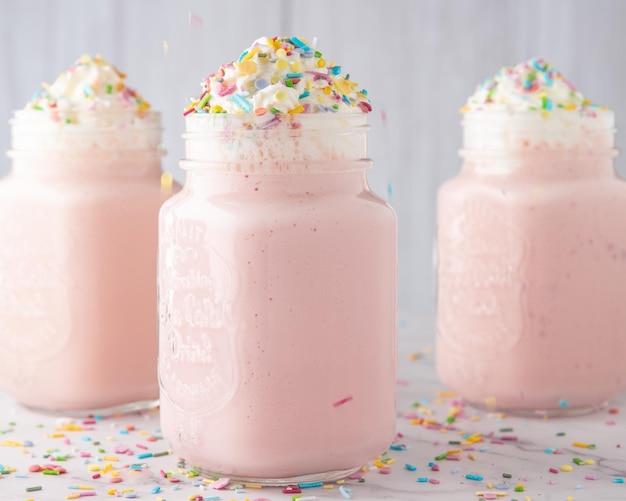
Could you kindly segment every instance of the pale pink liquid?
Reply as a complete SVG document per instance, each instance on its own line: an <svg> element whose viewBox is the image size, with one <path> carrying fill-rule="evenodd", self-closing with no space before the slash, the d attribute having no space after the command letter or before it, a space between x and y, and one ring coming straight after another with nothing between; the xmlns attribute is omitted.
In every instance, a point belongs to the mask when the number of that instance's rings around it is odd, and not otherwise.
<svg viewBox="0 0 626 501"><path fill-rule="evenodd" d="M385 450L391 442L395 427L396 329L396 251L395 216L390 207L368 190L364 171L336 174L193 174L183 191L165 204L160 215L160 333L161 429L176 453L206 472L217 472L237 478L260 479L283 479L354 469Z"/></svg>
<svg viewBox="0 0 626 501"><path fill-rule="evenodd" d="M100 410L157 398L156 293L155 277L158 209L161 203L160 162L153 153L148 159L97 159L96 154L83 153L62 160L51 155L47 158L15 159L12 173L0 183L0 386L25 405L38 408L65 411Z"/></svg>
<svg viewBox="0 0 626 501"><path fill-rule="evenodd" d="M477 405L502 409L574 411L603 403L626 390L626 275L626 183L615 176L610 150L593 152L565 150L503 155L500 159L475 154L466 160L461 173L440 188L438 204L438 326L437 361L439 376L443 383ZM503 159L516 168L510 173L486 172Z"/></svg>

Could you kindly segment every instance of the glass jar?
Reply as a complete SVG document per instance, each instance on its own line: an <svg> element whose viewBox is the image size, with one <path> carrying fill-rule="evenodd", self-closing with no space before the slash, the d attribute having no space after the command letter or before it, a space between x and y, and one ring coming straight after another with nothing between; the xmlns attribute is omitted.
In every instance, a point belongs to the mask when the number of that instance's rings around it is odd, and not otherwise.
<svg viewBox="0 0 626 501"><path fill-rule="evenodd" d="M465 114L463 161L461 173L443 185L438 196L438 221L437 366L441 381L476 406L530 414L574 414L589 411L615 397L626 389L626 365L621 362L626 354L626 258L626 183L614 173L614 117L611 111L598 112L597 116L582 116L572 111L555 111L547 117L535 112L515 116L483 112Z"/></svg>
<svg viewBox="0 0 626 501"><path fill-rule="evenodd" d="M346 476L390 446L395 428L396 343L396 223L394 211L368 188L366 170L372 163L365 158L367 125L365 115L302 115L270 118L235 115L198 114L187 117L186 158L180 164L187 174L183 190L164 204L160 213L158 270L160 306L159 366L161 390L161 428L175 451L203 474L276 485L301 481L330 480Z"/></svg>
<svg viewBox="0 0 626 501"><path fill-rule="evenodd" d="M155 279L158 210L169 189L162 193L161 182L160 117L155 113L144 119L147 123L122 129L118 126L97 129L71 124L54 128L41 127L34 111L17 112L12 124L12 171L0 183L0 386L25 406L68 414L105 414L153 406L158 402L156 294Z"/></svg>

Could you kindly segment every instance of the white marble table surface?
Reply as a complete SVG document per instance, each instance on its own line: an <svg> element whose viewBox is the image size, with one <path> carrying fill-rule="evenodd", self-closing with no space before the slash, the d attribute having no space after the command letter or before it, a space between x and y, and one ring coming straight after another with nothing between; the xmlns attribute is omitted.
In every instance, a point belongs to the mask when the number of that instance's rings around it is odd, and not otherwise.
<svg viewBox="0 0 626 501"><path fill-rule="evenodd" d="M609 407L583 417L552 419L526 419L492 414L467 408L448 431L416 424L414 420L428 419L445 424L454 399L438 393L445 390L437 382L432 351L404 332L401 337L398 395L398 430L403 436L397 443L406 445L406 450L388 450L386 457L395 460L387 474L381 474L373 464L363 477L364 481L348 480L344 485L350 489L351 498L358 501L399 500L479 500L478 492L505 492L498 499L508 501L626 500L626 483L616 483L615 479L626 478L626 398L621 398ZM64 423L59 418L31 412L19 406L9 397L0 393L0 465L17 471L0 476L0 501L49 501L64 500L68 494L80 492L67 487L72 484L89 485L97 494L92 499L113 499L127 489L132 489L137 499L183 501L198 493L207 499L280 501L293 499L279 488L247 489L243 492L195 487L198 480L180 475L176 455L138 459L136 455L147 452L136 444L155 452L169 449L164 440L150 441L148 437L159 437L159 416L157 411L104 419L79 431L65 431L63 436L54 438L55 428ZM436 456L459 447L448 443L460 439L459 431L482 434L483 441L475 444L475 450L461 452L459 460L435 460ZM336 483L332 489L313 488L303 491L303 499L342 500L344 496ZM110 483L111 471L94 480L86 462L99 464L102 468L111 463L122 479L120 483ZM49 463L65 466L67 473L56 476L28 472L29 465ZM179 475L181 481L174 485L160 475L161 470ZM55 448L53 455L68 455L67 461L54 461L43 456ZM594 449L575 447L574 442L596 444ZM574 464L573 458L592 460L594 464ZM142 471L132 471L129 465L144 464ZM560 471L563 465L572 465L572 472ZM524 492L515 492L516 484L524 484ZM440 471L432 471L429 462L436 462ZM42 486L40 491L27 492L26 488ZM480 480L467 480L467 474L484 478ZM417 467L416 472L405 469L407 463ZM91 452L91 458L80 457L81 452ZM116 452L128 448L134 455ZM410 360L412 352L420 355L416 360ZM518 440L498 440L503 435ZM28 445L29 440L33 446L10 445L15 442ZM160 486L161 493L151 493L156 486ZM106 461L109 456L115 457L118 461ZM427 482L418 482L418 478L428 478Z"/></svg>

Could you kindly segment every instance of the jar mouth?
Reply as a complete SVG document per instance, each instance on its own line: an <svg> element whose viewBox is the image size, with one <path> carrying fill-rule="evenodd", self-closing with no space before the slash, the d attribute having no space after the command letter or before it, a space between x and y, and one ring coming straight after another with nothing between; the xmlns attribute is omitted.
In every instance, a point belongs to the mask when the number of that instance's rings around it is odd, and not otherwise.
<svg viewBox="0 0 626 501"><path fill-rule="evenodd" d="M609 110L597 110L582 112L559 109L550 112L534 111L514 112L502 111L478 111L468 112L463 115L463 151L477 150L494 152L503 151L523 152L553 150L605 150L614 148L615 124L615 114Z"/></svg>
<svg viewBox="0 0 626 501"><path fill-rule="evenodd" d="M254 115L220 114L203 113L186 116L186 131L183 137L185 144L185 158L181 164L182 169L191 164L185 162L203 162L213 164L212 169L219 167L222 171L245 172L309 172L313 169L326 172L346 169L342 167L333 167L332 163L366 160L366 137L369 127L366 114L329 114L265 115L258 117Z"/></svg>
<svg viewBox="0 0 626 501"><path fill-rule="evenodd" d="M162 130L160 112L151 111L141 113L117 110L85 112L81 114L82 121L75 123L65 123L52 120L46 112L35 110L17 110L10 121L11 129L11 154L22 152L46 153L51 152L68 152L94 150L111 151L155 151L160 149Z"/></svg>
<svg viewBox="0 0 626 501"><path fill-rule="evenodd" d="M276 175L313 174L323 174L356 172L371 169L374 162L368 158L354 160L344 160L331 162L327 161L303 161L299 162L289 161L254 162L237 162L227 161L219 162L213 161L209 162L198 160L181 160L179 164L182 170L194 173L219 173Z"/></svg>

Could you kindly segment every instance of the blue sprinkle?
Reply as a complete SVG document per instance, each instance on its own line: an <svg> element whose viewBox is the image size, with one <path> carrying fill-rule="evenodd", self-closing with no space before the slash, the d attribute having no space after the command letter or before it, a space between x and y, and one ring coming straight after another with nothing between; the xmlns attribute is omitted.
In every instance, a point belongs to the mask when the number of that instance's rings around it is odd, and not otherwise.
<svg viewBox="0 0 626 501"><path fill-rule="evenodd" d="M303 488L310 488L321 487L323 486L323 482L307 482L303 483L298 483L298 487Z"/></svg>
<svg viewBox="0 0 626 501"><path fill-rule="evenodd" d="M506 483L500 483L502 484L497 484L495 487L500 490L508 490L510 487L510 485Z"/></svg>
<svg viewBox="0 0 626 501"><path fill-rule="evenodd" d="M29 477L25 474L18 473L14 473L13 477L14 476L16 478L27 478Z"/></svg>
<svg viewBox="0 0 626 501"><path fill-rule="evenodd" d="M125 429L122 429L120 430L119 431L120 434L128 435L129 433L129 431Z"/></svg>
<svg viewBox="0 0 626 501"><path fill-rule="evenodd" d="M180 489L181 488L180 484L174 484L171 488L171 490L176 491Z"/></svg>
<svg viewBox="0 0 626 501"><path fill-rule="evenodd" d="M350 493L351 491L352 490L345 487L346 486L341 485L339 488L339 490L342 495L344 499L351 499L352 497Z"/></svg>
<svg viewBox="0 0 626 501"><path fill-rule="evenodd" d="M581 489L583 488L581 484L577 484L576 486L575 484L575 489Z"/></svg>
<svg viewBox="0 0 626 501"><path fill-rule="evenodd" d="M536 59L533 59L532 62L533 67L537 70L543 72L545 71L544 68L541 67Z"/></svg>
<svg viewBox="0 0 626 501"><path fill-rule="evenodd" d="M566 408L569 407L569 403L564 399L561 399L559 402L559 406L562 408ZM552 108L552 102L549 98L547 99L546 100L546 108L547 110L551 110Z"/></svg>
<svg viewBox="0 0 626 501"><path fill-rule="evenodd" d="M155 494L160 492L161 488L160 486L156 486L152 488L151 491L152 494Z"/></svg>
<svg viewBox="0 0 626 501"><path fill-rule="evenodd" d="M451 472L452 474L456 474L459 473L460 469L459 471L459 468L454 468Z"/></svg>
<svg viewBox="0 0 626 501"><path fill-rule="evenodd" d="M245 112L249 114L252 110L252 106L244 97L236 93L232 95L231 100L240 108Z"/></svg>
<svg viewBox="0 0 626 501"><path fill-rule="evenodd" d="M489 447L482 447L478 449L480 450L478 451L483 452L487 452L489 451Z"/></svg>
<svg viewBox="0 0 626 501"><path fill-rule="evenodd" d="M416 471L417 469L417 467L411 464L407 464L409 463L405 464L405 468L410 471Z"/></svg>
<svg viewBox="0 0 626 501"><path fill-rule="evenodd" d="M301 48L305 51L311 51L310 47L298 38L297 37L293 37L292 36L291 41L296 47L300 47Z"/></svg>
<svg viewBox="0 0 626 501"><path fill-rule="evenodd" d="M238 61L239 62L241 62L243 59L248 53L247 49L246 51L245 51L239 56Z"/></svg>
<svg viewBox="0 0 626 501"><path fill-rule="evenodd" d="M418 477L417 482L421 483L428 482L428 477Z"/></svg>
<svg viewBox="0 0 626 501"><path fill-rule="evenodd" d="M613 481L615 483L623 484L625 482L624 478L623 478L617 477L619 478L614 478Z"/></svg>
<svg viewBox="0 0 626 501"><path fill-rule="evenodd" d="M153 453L151 452L145 452L147 453L143 453L136 455L137 459L144 459L148 458L153 457Z"/></svg>
<svg viewBox="0 0 626 501"><path fill-rule="evenodd" d="M341 72L341 66L335 66L331 68L330 67L330 72L335 76L340 74Z"/></svg>
<svg viewBox="0 0 626 501"><path fill-rule="evenodd" d="M211 496L209 497L205 497L204 496L203 501L219 501L221 499L220 496Z"/></svg>
<svg viewBox="0 0 626 501"><path fill-rule="evenodd" d="M302 77L302 73L287 73L286 76L288 78L300 78Z"/></svg>
<svg viewBox="0 0 626 501"><path fill-rule="evenodd" d="M301 94L299 95L299 99L303 99L309 96L310 95L309 91L306 91L306 90Z"/></svg>
<svg viewBox="0 0 626 501"><path fill-rule="evenodd" d="M406 446L404 445L399 445L393 444L389 447L391 450L402 451L406 450Z"/></svg>
<svg viewBox="0 0 626 501"><path fill-rule="evenodd" d="M24 440L23 442L23 446L26 447L32 447L34 445L32 441L28 440Z"/></svg>
<svg viewBox="0 0 626 501"><path fill-rule="evenodd" d="M349 98L344 94L343 96L342 94L342 100L348 104L350 105L351 103Z"/></svg>
<svg viewBox="0 0 626 501"><path fill-rule="evenodd" d="M319 110L323 112L327 112L329 111L327 107L326 107L321 104L319 104L317 105Z"/></svg>
<svg viewBox="0 0 626 501"><path fill-rule="evenodd" d="M470 474L467 474L466 473L465 478L469 480L481 481L485 478L483 476Z"/></svg>
<svg viewBox="0 0 626 501"><path fill-rule="evenodd" d="M435 465L436 463L432 461L431 461L428 463L428 467L431 467Z"/></svg>
<svg viewBox="0 0 626 501"><path fill-rule="evenodd" d="M267 79L261 78L259 78L255 80L255 88L259 90L260 90L268 86L269 83L268 83Z"/></svg>
<svg viewBox="0 0 626 501"><path fill-rule="evenodd" d="M544 449L544 453L549 454L553 454L555 451L555 449L551 448L546 448L548 449Z"/></svg>

